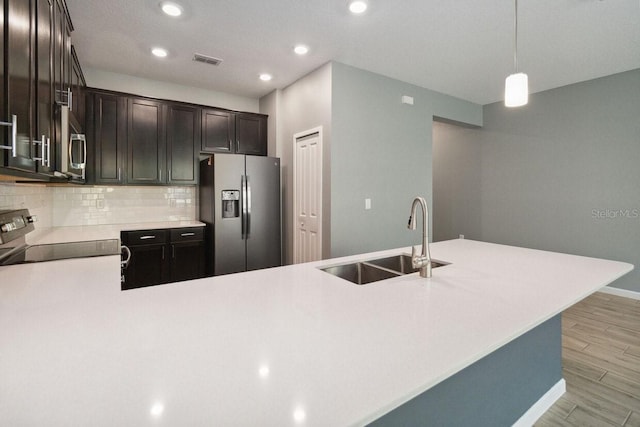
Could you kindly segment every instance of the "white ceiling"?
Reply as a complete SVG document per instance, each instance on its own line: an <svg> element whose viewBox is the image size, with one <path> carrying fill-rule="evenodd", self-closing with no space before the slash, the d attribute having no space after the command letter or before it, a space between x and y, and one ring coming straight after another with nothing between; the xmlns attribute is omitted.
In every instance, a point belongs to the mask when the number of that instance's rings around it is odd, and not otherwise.
<svg viewBox="0 0 640 427"><path fill-rule="evenodd" d="M502 100L504 78L513 71L513 0L369 0L369 8L363 16L352 16L347 9L347 0L175 0L185 8L184 15L176 19L163 15L159 7L160 0L66 0L75 28L73 39L82 66L255 98L288 85L324 63L334 60L481 104ZM536 92L633 69L640 68L640 0L520 0L519 5L519 68L529 75L530 91ZM195 52L222 58L225 62L215 67L191 61ZM151 46L162 46L170 51L166 59L151 57ZM291 51L297 42L307 44L311 51L303 58ZM275 77L267 83L258 80L258 74L269 72Z"/></svg>

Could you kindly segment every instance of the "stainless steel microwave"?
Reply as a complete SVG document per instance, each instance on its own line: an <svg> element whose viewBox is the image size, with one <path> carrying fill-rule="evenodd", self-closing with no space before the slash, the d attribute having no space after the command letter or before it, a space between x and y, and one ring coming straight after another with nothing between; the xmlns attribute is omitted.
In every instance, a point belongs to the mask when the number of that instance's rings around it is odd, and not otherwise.
<svg viewBox="0 0 640 427"><path fill-rule="evenodd" d="M58 172L74 179L84 180L86 176L87 148L86 136L82 132L79 124L75 118L70 112L69 106L60 106L61 122L61 145L58 151L59 155Z"/></svg>

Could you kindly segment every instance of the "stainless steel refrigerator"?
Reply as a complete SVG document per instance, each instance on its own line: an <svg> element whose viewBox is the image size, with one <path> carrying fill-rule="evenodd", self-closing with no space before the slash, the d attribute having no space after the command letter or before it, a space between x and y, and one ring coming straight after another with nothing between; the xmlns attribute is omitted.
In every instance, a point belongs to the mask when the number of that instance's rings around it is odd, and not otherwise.
<svg viewBox="0 0 640 427"><path fill-rule="evenodd" d="M199 208L201 221L206 223L207 269L208 275L219 275L259 269L282 265L281 232L280 163L278 158L229 154L216 154L200 162Z"/></svg>

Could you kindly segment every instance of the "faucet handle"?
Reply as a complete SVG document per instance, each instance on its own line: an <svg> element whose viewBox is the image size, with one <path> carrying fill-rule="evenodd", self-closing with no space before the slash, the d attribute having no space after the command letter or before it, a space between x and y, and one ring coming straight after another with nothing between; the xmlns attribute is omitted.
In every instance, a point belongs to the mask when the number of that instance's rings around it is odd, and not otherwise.
<svg viewBox="0 0 640 427"><path fill-rule="evenodd" d="M417 248L414 244L412 247L412 251L411 255L412 259L416 258L417 254Z"/></svg>
<svg viewBox="0 0 640 427"><path fill-rule="evenodd" d="M431 267L430 258L427 256L418 253L417 246L412 246L412 253L411 258L412 268L420 268L420 269L429 267L428 268L430 272ZM428 276L422 276L425 277L431 277L430 275Z"/></svg>

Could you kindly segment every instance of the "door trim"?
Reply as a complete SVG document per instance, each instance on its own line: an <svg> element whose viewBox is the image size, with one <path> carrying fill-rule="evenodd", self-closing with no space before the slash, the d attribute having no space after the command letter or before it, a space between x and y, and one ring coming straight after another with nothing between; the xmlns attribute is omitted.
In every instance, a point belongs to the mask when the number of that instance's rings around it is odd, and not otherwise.
<svg viewBox="0 0 640 427"><path fill-rule="evenodd" d="M318 179L320 183L320 190L318 193L320 207L318 221L318 235L319 253L322 260L323 240L323 219L324 215L323 202L323 158L324 154L323 145L323 127L321 126L293 134L293 215L291 227L292 227L293 246L292 261L295 264L301 262L297 259L298 247L296 235L297 215L297 178L297 160L296 145L298 140L318 134L318 146L320 152L318 170Z"/></svg>

